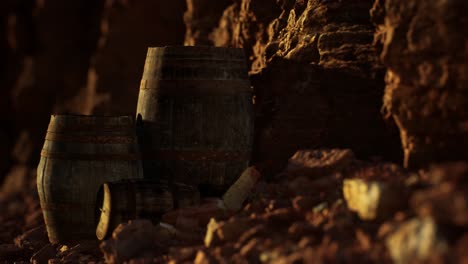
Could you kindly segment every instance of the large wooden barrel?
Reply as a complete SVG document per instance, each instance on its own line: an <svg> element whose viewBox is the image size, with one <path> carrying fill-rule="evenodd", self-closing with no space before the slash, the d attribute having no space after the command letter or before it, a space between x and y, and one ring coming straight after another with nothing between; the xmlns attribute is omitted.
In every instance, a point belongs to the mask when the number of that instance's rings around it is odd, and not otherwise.
<svg viewBox="0 0 468 264"><path fill-rule="evenodd" d="M137 109L137 118L143 134L139 135L143 153L145 177L154 178L162 178L199 186L203 194L210 195L222 194L239 176L248 165L251 155L253 136L253 115L252 92L249 80L246 60L242 49L207 47L157 47L148 49L140 90Z"/></svg>
<svg viewBox="0 0 468 264"><path fill-rule="evenodd" d="M175 208L179 208L198 204L200 200L198 190L193 187L181 184L171 183L164 181L130 180L107 183L103 184L98 194L96 215L99 219L96 231L96 236L101 240L106 238L119 224L135 219L148 219L157 224L163 214Z"/></svg>
<svg viewBox="0 0 468 264"><path fill-rule="evenodd" d="M143 177L138 147L136 140L133 118L129 116L108 117L68 115L53 115L51 118L37 171L37 187L49 238L52 243L62 243L95 238L96 221L95 216L95 208L97 192L103 183L117 180Z"/></svg>

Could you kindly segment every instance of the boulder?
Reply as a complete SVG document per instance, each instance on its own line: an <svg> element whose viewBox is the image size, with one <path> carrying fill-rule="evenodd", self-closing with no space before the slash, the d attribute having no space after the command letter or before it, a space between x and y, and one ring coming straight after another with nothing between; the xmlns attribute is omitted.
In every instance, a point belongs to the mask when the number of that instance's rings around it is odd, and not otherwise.
<svg viewBox="0 0 468 264"><path fill-rule="evenodd" d="M375 181L368 181L361 179L345 179L343 183L343 195L347 203L349 209L358 213L359 217L364 220L382 219L386 217L390 217L400 209L404 207L406 200L403 192L404 186L392 185L388 183Z"/></svg>
<svg viewBox="0 0 468 264"><path fill-rule="evenodd" d="M391 257L396 264L411 263L415 261L422 261L426 260L434 254L440 254L448 250L448 243L442 238L438 227L432 218L413 218L401 224L394 233L390 234L386 240L386 245Z"/></svg>
<svg viewBox="0 0 468 264"><path fill-rule="evenodd" d="M326 176L335 172L339 172L349 165L355 160L353 151L346 149L320 149L318 150L299 150L290 158L287 166L284 172L287 176L296 176L294 175L306 176L314 178Z"/></svg>
<svg viewBox="0 0 468 264"><path fill-rule="evenodd" d="M468 96L465 89L467 85L468 57L467 34L460 33L460 29L468 27L468 21L461 19L468 8L468 2L463 0L445 1L424 1L388 0L384 1L377 1L372 13L377 27L375 35L381 51L381 58L387 69L383 111L388 118L392 118L399 127L404 153L404 163L406 167L415 168L425 167L434 162L467 160L468 134L467 124L468 120Z"/></svg>

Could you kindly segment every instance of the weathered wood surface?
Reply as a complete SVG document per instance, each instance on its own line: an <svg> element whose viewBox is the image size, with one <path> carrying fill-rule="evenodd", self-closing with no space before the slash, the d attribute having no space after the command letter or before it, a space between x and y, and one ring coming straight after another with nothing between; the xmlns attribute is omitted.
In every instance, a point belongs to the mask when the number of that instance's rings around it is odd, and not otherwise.
<svg viewBox="0 0 468 264"><path fill-rule="evenodd" d="M143 151L145 177L165 179L199 186L203 194L222 194L237 178L248 165L250 159L253 139L253 122L252 95L245 58L242 49L205 47L160 47L149 48L142 78L137 109L137 117L141 123L141 132L140 140Z"/></svg>
<svg viewBox="0 0 468 264"><path fill-rule="evenodd" d="M167 181L129 180L117 181L119 182L105 183L99 191L97 203L98 209L96 211L99 221L96 230L96 236L101 240L109 236L116 227L121 223L125 223L130 220L139 219L147 219L157 223L163 214L173 209L191 206L199 204L200 196L197 188L183 184L169 183Z"/></svg>
<svg viewBox="0 0 468 264"><path fill-rule="evenodd" d="M101 185L106 182L131 178L143 178L133 120L131 116L106 117L62 115L53 115L51 118L37 171L37 187L49 238L52 243L61 243L95 238L96 221L95 216L95 208L97 193Z"/></svg>

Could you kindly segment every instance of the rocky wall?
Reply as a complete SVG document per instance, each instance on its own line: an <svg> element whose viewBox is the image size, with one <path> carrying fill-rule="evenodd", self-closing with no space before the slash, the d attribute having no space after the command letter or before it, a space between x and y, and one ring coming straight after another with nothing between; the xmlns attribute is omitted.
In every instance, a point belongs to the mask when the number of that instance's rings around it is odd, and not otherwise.
<svg viewBox="0 0 468 264"><path fill-rule="evenodd" d="M405 156L405 166L415 168L426 166L431 163L449 160L466 160L468 156L467 148L468 144L468 89L468 36L465 31L468 25L464 12L468 9L468 4L465 0L443 1L426 1L382 0L376 2L372 11L374 21L378 25L376 35L381 51L381 58L387 68L384 107L386 115L393 118L400 128L401 138Z"/></svg>

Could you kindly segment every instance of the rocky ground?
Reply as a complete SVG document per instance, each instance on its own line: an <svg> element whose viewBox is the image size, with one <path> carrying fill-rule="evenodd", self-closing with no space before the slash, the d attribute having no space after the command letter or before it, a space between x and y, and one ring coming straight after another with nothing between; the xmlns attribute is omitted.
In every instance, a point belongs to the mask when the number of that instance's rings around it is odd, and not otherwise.
<svg viewBox="0 0 468 264"><path fill-rule="evenodd" d="M18 168L15 175L9 175L0 195L0 206L7 210L0 215L0 263L24 262L41 263L124 263L339 263L466 263L468 256L464 249L468 248L468 183L468 163L460 162L438 164L416 172L409 172L394 164L375 161L371 162L357 160L351 150L301 150L288 160L288 165L281 173L274 175L265 174L268 168L264 164L248 168L233 187L222 197L205 198L200 205L169 212L163 215L160 225L153 225L150 221L142 219L124 223L115 229L110 239L102 242L94 241L81 242L75 245L55 245L49 244L35 193L34 172L23 168Z"/></svg>

